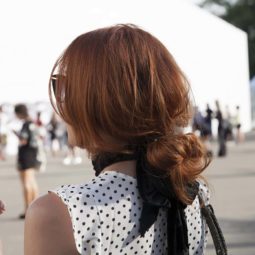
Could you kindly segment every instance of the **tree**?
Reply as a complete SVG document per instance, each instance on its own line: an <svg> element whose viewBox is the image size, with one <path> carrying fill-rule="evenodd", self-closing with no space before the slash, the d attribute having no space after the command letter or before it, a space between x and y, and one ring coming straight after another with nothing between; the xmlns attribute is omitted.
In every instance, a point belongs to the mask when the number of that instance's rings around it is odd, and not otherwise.
<svg viewBox="0 0 255 255"><path fill-rule="evenodd" d="M228 22L236 26L244 31L248 34L249 61L250 78L255 77L255 0L202 0L202 3L199 5L203 8L207 8L215 14Z"/></svg>

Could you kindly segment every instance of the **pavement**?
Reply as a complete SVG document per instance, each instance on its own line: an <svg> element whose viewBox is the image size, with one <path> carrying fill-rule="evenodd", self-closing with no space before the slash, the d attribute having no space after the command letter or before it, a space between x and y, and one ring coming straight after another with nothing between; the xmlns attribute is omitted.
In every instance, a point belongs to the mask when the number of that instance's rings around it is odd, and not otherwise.
<svg viewBox="0 0 255 255"><path fill-rule="evenodd" d="M229 250L229 255L255 255L255 205L254 201L255 195L255 141L251 140L241 145L228 144L228 156L225 158L215 158L205 172L211 191L211 201L223 230ZM23 206L22 192L19 179L18 174L15 170L15 162L14 158L10 158L5 162L0 162L0 198L7 204L7 210L4 214L0 216L0 239L2 242L3 250L1 255L16 255L23 254L23 232L24 222L16 218L22 212ZM40 189L40 195L44 194L49 190L63 184L85 182L93 177L93 172L89 161L85 158L81 165L71 166L63 166L61 157L49 157L47 169L45 173L38 173L37 177ZM209 239L206 254L211 255L215 254L211 239Z"/></svg>

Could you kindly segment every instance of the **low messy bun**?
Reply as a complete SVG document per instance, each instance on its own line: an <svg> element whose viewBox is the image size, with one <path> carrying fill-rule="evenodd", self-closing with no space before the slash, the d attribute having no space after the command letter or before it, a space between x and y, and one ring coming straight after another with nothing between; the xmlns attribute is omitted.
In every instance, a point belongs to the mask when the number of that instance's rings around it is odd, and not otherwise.
<svg viewBox="0 0 255 255"><path fill-rule="evenodd" d="M200 175L203 171L209 164L210 160L207 156L206 151L203 145L197 137L191 133L186 134L170 135L157 139L148 145L147 150L147 160L150 165L154 168L158 170L162 173L169 176L169 180L171 184L176 197L185 204L189 204L192 202L187 193L186 189L187 185L192 184L201 177Z"/></svg>

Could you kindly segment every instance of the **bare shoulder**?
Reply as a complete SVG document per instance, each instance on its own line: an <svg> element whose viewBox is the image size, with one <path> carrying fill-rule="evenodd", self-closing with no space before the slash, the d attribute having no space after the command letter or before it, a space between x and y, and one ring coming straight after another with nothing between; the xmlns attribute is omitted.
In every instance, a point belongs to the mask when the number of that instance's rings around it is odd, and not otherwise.
<svg viewBox="0 0 255 255"><path fill-rule="evenodd" d="M41 255L45 254L54 255L79 255L78 251L76 250L71 221L67 208L57 195L50 193L39 198L32 203L28 210L26 215L25 226L25 255Z"/></svg>
<svg viewBox="0 0 255 255"><path fill-rule="evenodd" d="M55 194L49 193L36 199L30 206L27 212L26 217L26 223L35 222L38 224L54 223L57 224L61 217L60 216L66 215L66 207L59 198Z"/></svg>

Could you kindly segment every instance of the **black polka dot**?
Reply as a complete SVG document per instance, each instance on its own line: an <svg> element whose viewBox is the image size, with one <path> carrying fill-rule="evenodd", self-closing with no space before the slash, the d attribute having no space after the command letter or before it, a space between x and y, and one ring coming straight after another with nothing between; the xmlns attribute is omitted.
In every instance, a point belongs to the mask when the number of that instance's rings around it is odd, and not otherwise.
<svg viewBox="0 0 255 255"><path fill-rule="evenodd" d="M73 225L74 237L77 246L81 249L84 254L90 249L93 254L98 255L98 250L102 250L106 254L128 254L167 254L167 209L161 208L156 221L146 233L144 237L141 237L139 232L143 202L138 189L136 180L119 173L113 172L108 172L99 175L93 181L83 185L72 185L68 187L65 185L58 189L57 193L65 202L68 206ZM202 255L206 239L207 229L201 217L199 203L197 197L185 210L185 218L187 223L189 247L189 254L195 254ZM206 186L200 185L199 192L204 196L205 200L209 199L209 192Z"/></svg>

